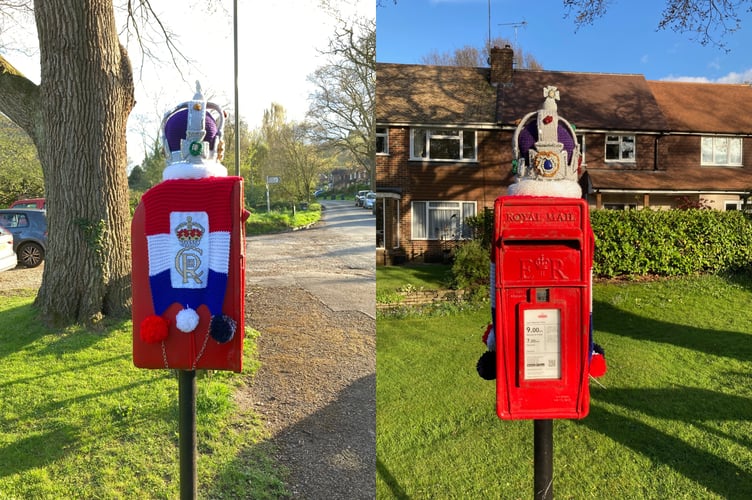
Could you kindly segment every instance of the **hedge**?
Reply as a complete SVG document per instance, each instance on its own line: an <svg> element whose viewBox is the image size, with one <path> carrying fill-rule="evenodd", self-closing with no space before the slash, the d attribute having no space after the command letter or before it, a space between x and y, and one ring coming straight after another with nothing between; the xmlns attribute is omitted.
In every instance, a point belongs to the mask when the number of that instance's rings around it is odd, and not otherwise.
<svg viewBox="0 0 752 500"><path fill-rule="evenodd" d="M696 210L639 210L619 211L603 210L591 211L591 223L595 237L596 246L593 269L595 275L603 277L646 275L674 276L701 273L716 273L748 269L752 260L752 224L741 212L735 211Z"/></svg>
<svg viewBox="0 0 752 500"><path fill-rule="evenodd" d="M675 276L708 273L714 274L744 270L752 272L752 222L740 211L724 212L700 209L659 211L646 209L625 211L605 210L591 210L591 223L595 237L594 274L599 277L610 278L620 276ZM487 268L493 221L490 212L471 219L468 223L475 231L475 239L457 249L453 272L456 286L479 287L483 280L481 269Z"/></svg>

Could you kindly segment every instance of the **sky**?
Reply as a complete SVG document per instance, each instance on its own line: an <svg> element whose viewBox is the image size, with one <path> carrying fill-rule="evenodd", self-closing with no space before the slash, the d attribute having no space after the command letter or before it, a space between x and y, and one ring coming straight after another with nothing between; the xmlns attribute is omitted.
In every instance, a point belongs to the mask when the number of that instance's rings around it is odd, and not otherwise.
<svg viewBox="0 0 752 500"><path fill-rule="evenodd" d="M709 46L704 47L689 34L679 34L669 29L657 30L665 2L652 0L612 0L609 4L607 15L593 24L576 28L573 13L567 18L562 0L531 1L527 0L475 0L398 0L396 4L391 0L382 0L376 10L377 36L377 62L420 64L423 58L433 52L446 53L467 45L482 48L488 38L490 25L491 38L503 37L531 55L547 70L606 73L641 74L650 80L679 80L721 83L738 83L752 80L752 15L741 11L742 29L725 37L726 49Z"/></svg>
<svg viewBox="0 0 752 500"><path fill-rule="evenodd" d="M142 62L136 47L121 36L121 43L127 44L134 71L136 104L128 120L128 148L129 166L140 163L153 140L159 136L159 124L164 113L193 97L198 79L206 97L233 114L235 109L234 41L233 20L233 0L216 0L212 2L151 2L161 20L175 35L174 41L191 63L181 63L179 73L171 63L162 41L151 48L160 54L161 61L150 59ZM275 102L285 107L288 120L302 121L309 107L308 98L314 88L306 79L319 67L326 64L326 59L318 52L327 48L335 26L333 17L320 7L321 0L281 0L277 1L237 0L238 48L238 101L239 115L252 129L260 126L264 111ZM33 47L25 48L25 52L0 50L14 66L35 82L39 84L39 59ZM375 0L328 0L341 11L342 17L361 16L373 18L375 14ZM32 40L37 36L32 27L16 36L24 40ZM7 34L2 41L8 44Z"/></svg>

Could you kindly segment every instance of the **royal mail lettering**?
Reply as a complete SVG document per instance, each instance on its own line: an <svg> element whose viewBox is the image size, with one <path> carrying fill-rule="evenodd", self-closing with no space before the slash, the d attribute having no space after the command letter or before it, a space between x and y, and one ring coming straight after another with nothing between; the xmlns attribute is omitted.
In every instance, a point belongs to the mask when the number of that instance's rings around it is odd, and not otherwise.
<svg viewBox="0 0 752 500"><path fill-rule="evenodd" d="M504 221L507 223L517 224L522 223L528 224L533 223L579 223L578 213L574 211L568 211L562 210L560 211L547 211L535 212L531 211L523 212L515 212L507 211L504 215Z"/></svg>

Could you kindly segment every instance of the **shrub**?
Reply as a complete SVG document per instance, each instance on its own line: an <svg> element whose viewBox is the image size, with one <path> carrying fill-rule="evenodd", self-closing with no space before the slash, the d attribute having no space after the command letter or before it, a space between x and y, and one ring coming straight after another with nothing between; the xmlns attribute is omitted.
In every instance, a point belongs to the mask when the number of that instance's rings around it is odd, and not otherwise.
<svg viewBox="0 0 752 500"><path fill-rule="evenodd" d="M752 257L752 223L740 212L733 211L725 212L699 209L658 211L649 210L613 211L600 210L591 212L591 222L595 237L594 273L599 276L610 277L625 275L651 275L672 276L702 273L720 273L748 268Z"/></svg>
<svg viewBox="0 0 752 500"><path fill-rule="evenodd" d="M489 248L478 240L471 240L462 244L455 252L455 258L452 268L454 286L459 289L464 289L471 297L476 299L488 297L488 292L490 280L490 255Z"/></svg>
<svg viewBox="0 0 752 500"><path fill-rule="evenodd" d="M647 275L676 276L704 273L716 274L752 270L752 223L739 211L722 212L704 209L687 209L662 211L646 210L615 211L601 210L591 211L591 223L595 239L595 250L593 266L594 275L606 278L621 276L643 276ZM489 280L490 249L484 242L482 222L472 226L480 229L479 239L466 242L456 250L452 274L455 287L466 289L475 297L485 293Z"/></svg>

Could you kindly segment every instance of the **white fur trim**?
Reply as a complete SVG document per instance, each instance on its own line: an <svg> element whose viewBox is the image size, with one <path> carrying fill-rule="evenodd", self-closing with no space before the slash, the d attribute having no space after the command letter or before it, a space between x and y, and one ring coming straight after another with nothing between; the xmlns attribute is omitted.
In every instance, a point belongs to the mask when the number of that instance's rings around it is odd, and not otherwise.
<svg viewBox="0 0 752 500"><path fill-rule="evenodd" d="M509 186L507 190L507 195L520 196L542 196L572 198L582 198L582 191L580 185L575 181L567 180L545 181L521 180Z"/></svg>
<svg viewBox="0 0 752 500"><path fill-rule="evenodd" d="M185 308L177 313L176 318L176 326L179 330L183 332L188 333L194 330L198 325L199 321L199 317L196 311L191 308Z"/></svg>
<svg viewBox="0 0 752 500"><path fill-rule="evenodd" d="M163 172L163 180L186 179L200 179L210 177L227 177L227 169L220 163L213 161L205 161L200 163L179 162L168 165Z"/></svg>

